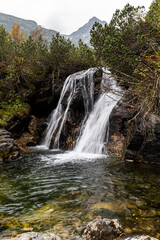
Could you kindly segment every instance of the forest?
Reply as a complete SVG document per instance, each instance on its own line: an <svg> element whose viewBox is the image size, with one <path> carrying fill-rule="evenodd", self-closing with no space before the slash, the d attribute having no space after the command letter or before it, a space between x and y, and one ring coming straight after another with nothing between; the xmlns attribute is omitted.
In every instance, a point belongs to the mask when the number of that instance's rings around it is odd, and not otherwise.
<svg viewBox="0 0 160 240"><path fill-rule="evenodd" d="M146 105L149 111L159 111L159 90L160 46L160 0L154 0L151 5L147 14L143 7L134 7L128 4L121 10L116 10L110 22L103 27L100 23L95 23L91 31L91 42L92 48L90 48L80 40L77 48L69 39L67 40L58 33L53 37L51 43L48 45L45 39L45 35L40 28L33 31L30 36L26 36L24 31L21 32L19 24L14 24L11 34L7 32L2 25L0 28L0 123L1 126L6 126L8 120L17 115L27 114L30 110L29 100L22 89L28 90L33 95L38 89L39 82L44 81L48 78L54 79L58 82L60 78L81 70L96 66L107 66L115 76L120 77L124 85L131 89L135 99L138 99L137 111L141 110Z"/></svg>
<svg viewBox="0 0 160 240"><path fill-rule="evenodd" d="M4 26L0 26L0 183L0 239L7 240L32 239L109 240L158 240L160 236L160 194L159 190L160 176L160 72L160 0L153 0L147 13L143 6L135 7L128 4L121 10L116 10L110 22L102 26L99 22L95 22L90 32L90 47L80 39L77 46L59 33L54 34L50 43L46 39L42 28L37 28L28 36L16 22L13 26L11 32L7 32Z"/></svg>

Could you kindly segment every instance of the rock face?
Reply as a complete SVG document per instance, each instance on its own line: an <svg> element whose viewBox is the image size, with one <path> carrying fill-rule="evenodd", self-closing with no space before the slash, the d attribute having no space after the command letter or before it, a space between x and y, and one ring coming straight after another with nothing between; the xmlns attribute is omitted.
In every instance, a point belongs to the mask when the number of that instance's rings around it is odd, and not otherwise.
<svg viewBox="0 0 160 240"><path fill-rule="evenodd" d="M59 240L61 239L53 234L45 233L27 232L29 233L25 233L21 234L14 238L12 238L12 240ZM11 237L10 239L4 239L7 240L11 240Z"/></svg>
<svg viewBox="0 0 160 240"><path fill-rule="evenodd" d="M134 119L135 113L134 111L130 109L129 102L130 100L128 96L127 97L122 99L122 100L114 109L110 117L110 130L108 146L108 151L111 156L116 156L122 158L123 160L127 159L139 162L160 162L160 116L150 113L144 123L143 119L143 115L145 115L145 112L141 113L136 119Z"/></svg>
<svg viewBox="0 0 160 240"><path fill-rule="evenodd" d="M26 131L23 132L19 138L16 139L17 143L21 150L27 150L27 147L37 145L35 144L39 144L43 133L46 127L46 122L45 124L46 118L38 118L33 115L31 115L30 118L30 122L28 124Z"/></svg>
<svg viewBox="0 0 160 240"><path fill-rule="evenodd" d="M121 227L117 220L111 220L99 217L96 218L96 219L88 224L82 235L82 239L87 240L109 240L118 238L122 233L123 232Z"/></svg>
<svg viewBox="0 0 160 240"><path fill-rule="evenodd" d="M146 138L144 144L144 146L142 146L142 151L140 152L145 160L149 161L150 162L160 162L160 116L154 114L150 114L148 118L147 125L146 134Z"/></svg>
<svg viewBox="0 0 160 240"><path fill-rule="evenodd" d="M3 161L17 158L19 156L20 152L20 151L15 141L12 137L10 132L9 132L4 129L0 129L0 161Z"/></svg>

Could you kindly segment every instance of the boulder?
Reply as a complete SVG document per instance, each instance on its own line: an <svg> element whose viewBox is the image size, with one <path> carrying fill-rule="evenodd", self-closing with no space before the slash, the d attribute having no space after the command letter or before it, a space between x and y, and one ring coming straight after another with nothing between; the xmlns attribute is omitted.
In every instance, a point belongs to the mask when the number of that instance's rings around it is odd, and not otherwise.
<svg viewBox="0 0 160 240"><path fill-rule="evenodd" d="M83 232L82 237L82 239L87 240L109 240L118 238L123 232L121 226L118 221L119 220L113 219L115 220L110 220L105 218L97 217L96 219L89 223Z"/></svg>
<svg viewBox="0 0 160 240"><path fill-rule="evenodd" d="M20 150L17 145L14 139L12 138L11 133L4 129L0 129L0 160L3 161L4 161L17 158L20 154Z"/></svg>

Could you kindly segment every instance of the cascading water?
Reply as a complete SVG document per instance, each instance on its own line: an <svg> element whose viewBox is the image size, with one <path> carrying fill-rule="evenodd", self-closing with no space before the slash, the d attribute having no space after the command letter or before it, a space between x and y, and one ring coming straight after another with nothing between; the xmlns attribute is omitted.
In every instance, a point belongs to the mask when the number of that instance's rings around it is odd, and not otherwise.
<svg viewBox="0 0 160 240"><path fill-rule="evenodd" d="M109 78L109 73L104 73L103 76L102 89L102 93L99 98L95 104L93 109L89 116L82 134L80 138L75 147L74 151L80 153L84 152L86 153L101 154L105 153L106 148L104 144L105 140L107 141L109 130L109 118L112 111L115 106L120 99L121 97L120 88L116 86L116 81L113 81L115 80ZM110 92L106 93L106 92L105 88L109 88Z"/></svg>
<svg viewBox="0 0 160 240"><path fill-rule="evenodd" d="M55 148L59 148L59 143L60 137L65 121L67 117L68 111L71 104L73 98L76 92L77 87L78 88L82 95L84 104L85 111L85 115L87 115L90 110L92 109L93 105L93 98L94 88L93 77L94 73L98 70L96 68L92 68L85 71L78 72L69 76L66 80L64 84L58 104L56 108L52 113L47 128L45 137L42 143L42 145L48 148L50 147L51 142L53 135L57 132L55 138L53 147ZM67 100L67 106L65 110L63 108L63 102L66 97L66 95L68 95ZM58 133L57 131L58 128Z"/></svg>
<svg viewBox="0 0 160 240"><path fill-rule="evenodd" d="M105 143L107 139L109 128L109 117L114 107L121 98L120 88L116 86L116 82L110 77L110 73L106 71L103 75L101 88L102 92L98 99L93 106L94 98L93 100L94 90L93 75L97 70L96 68L92 68L86 71L83 71L70 75L66 80L64 84L58 104L56 109L52 113L46 132L45 138L43 142L43 145L49 148L53 136L56 132L53 148L59 148L59 143L62 130L73 98L77 90L80 91L83 98L85 112L85 116L82 122L82 125L80 131L80 135L73 150L76 153L82 153L103 154L106 148ZM63 110L63 102L66 97L67 104L65 110ZM108 94L106 89L109 89Z"/></svg>

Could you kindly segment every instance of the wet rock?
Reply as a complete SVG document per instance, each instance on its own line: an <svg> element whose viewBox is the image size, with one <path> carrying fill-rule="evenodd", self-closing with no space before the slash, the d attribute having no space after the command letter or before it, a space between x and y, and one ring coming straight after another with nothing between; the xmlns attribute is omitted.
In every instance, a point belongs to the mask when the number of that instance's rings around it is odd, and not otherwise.
<svg viewBox="0 0 160 240"><path fill-rule="evenodd" d="M6 130L10 132L11 132L12 135L14 139L17 139L27 130L30 119L30 117L28 113L27 115L25 115L21 117L15 116L11 119L9 121L6 127Z"/></svg>
<svg viewBox="0 0 160 240"><path fill-rule="evenodd" d="M118 222L118 220L110 220L105 218L97 217L97 218L88 224L84 231L82 235L82 239L87 240L109 240L117 238L121 235L123 231L122 230L121 226Z"/></svg>
<svg viewBox="0 0 160 240"><path fill-rule="evenodd" d="M36 144L36 141L33 135L27 132L26 132L24 133L23 133L21 137L18 139L17 138L17 143L20 149L25 152L30 152L30 149L28 147Z"/></svg>
<svg viewBox="0 0 160 240"><path fill-rule="evenodd" d="M3 161L4 161L17 158L19 156L20 152L20 150L17 145L15 141L12 137L11 133L4 129L0 129L0 160Z"/></svg>
<svg viewBox="0 0 160 240"><path fill-rule="evenodd" d="M34 140L33 144L36 144L34 143L38 144L42 138L42 134L46 128L47 125L46 122L47 121L46 118L37 118L36 116L32 115L31 118L31 120L28 126L29 133L33 136Z"/></svg>
<svg viewBox="0 0 160 240"><path fill-rule="evenodd" d="M30 121L28 124L28 128L22 133L20 137L16 139L16 141L19 147L22 151L29 151L31 150L27 147L38 145L36 144L39 144L42 138L42 136L47 125L46 124L46 118L37 118L36 116L32 115L31 114Z"/></svg>
<svg viewBox="0 0 160 240"><path fill-rule="evenodd" d="M6 240L59 240L61 239L53 234L47 233L41 233L31 232L27 232L29 233L24 233L17 236L18 237L7 239L3 239Z"/></svg>
<svg viewBox="0 0 160 240"><path fill-rule="evenodd" d="M129 105L124 104L127 102L127 104L130 100L128 96L124 96L121 100L115 107L112 112L110 116L109 131L109 140L107 146L108 153L112 156L123 158L126 144L126 139L129 128L128 120L132 118L133 117L133 113L130 109Z"/></svg>

